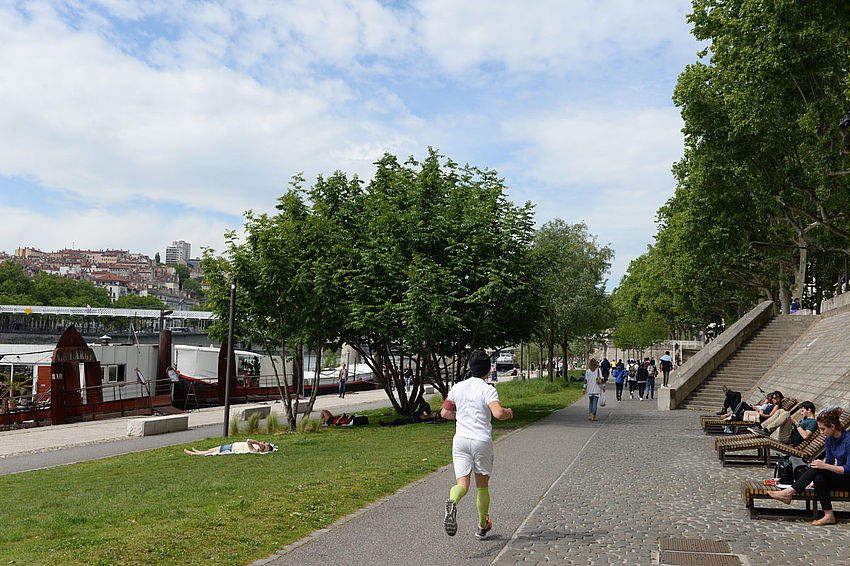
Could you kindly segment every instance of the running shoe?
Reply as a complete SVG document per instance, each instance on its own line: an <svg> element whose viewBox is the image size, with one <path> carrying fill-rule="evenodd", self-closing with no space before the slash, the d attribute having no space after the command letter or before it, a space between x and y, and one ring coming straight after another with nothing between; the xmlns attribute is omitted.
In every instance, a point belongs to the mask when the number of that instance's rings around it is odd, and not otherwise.
<svg viewBox="0 0 850 566"><path fill-rule="evenodd" d="M492 529L492 523L489 513L486 519L486 526L483 527L479 525L475 535L478 539L486 539L490 530Z"/></svg>
<svg viewBox="0 0 850 566"><path fill-rule="evenodd" d="M456 503L452 499L448 499L446 503L446 508L444 522L444 527L448 536L455 536L457 531L456 508Z"/></svg>

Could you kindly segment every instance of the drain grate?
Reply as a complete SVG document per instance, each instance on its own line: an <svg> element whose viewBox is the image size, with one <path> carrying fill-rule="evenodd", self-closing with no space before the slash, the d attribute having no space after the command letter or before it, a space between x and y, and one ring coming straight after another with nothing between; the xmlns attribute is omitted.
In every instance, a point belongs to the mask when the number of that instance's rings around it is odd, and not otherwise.
<svg viewBox="0 0 850 566"><path fill-rule="evenodd" d="M663 538L659 540L660 550L707 553L722 554L726 554L731 553L731 547L727 542L721 541L706 541L695 539L673 538Z"/></svg>
<svg viewBox="0 0 850 566"><path fill-rule="evenodd" d="M673 538L658 538L660 552L658 556L658 563L663 564L687 566L740 566L741 562L738 556L731 554L731 546L725 541L708 541L697 539Z"/></svg>
<svg viewBox="0 0 850 566"><path fill-rule="evenodd" d="M729 554L718 554L687 552L681 552L664 550L660 552L659 561L660 564L691 566L740 566L741 562L737 556Z"/></svg>

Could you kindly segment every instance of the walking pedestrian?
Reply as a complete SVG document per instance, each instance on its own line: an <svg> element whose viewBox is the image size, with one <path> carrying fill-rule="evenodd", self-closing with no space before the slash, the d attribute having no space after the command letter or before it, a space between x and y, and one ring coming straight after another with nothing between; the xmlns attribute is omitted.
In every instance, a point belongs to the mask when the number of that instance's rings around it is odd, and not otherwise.
<svg viewBox="0 0 850 566"><path fill-rule="evenodd" d="M646 367L648 364L648 358L645 358L644 363L638 363L638 368L636 373L636 377L639 395L639 398L642 402L644 399L646 384L648 377L648 373Z"/></svg>
<svg viewBox="0 0 850 566"><path fill-rule="evenodd" d="M668 381L670 372L672 368L672 359L669 351L665 351L665 354L660 357L659 359L661 363L661 368L663 379L662 387L669 388Z"/></svg>
<svg viewBox="0 0 850 566"><path fill-rule="evenodd" d="M605 356L599 366L602 374L603 380L607 383L609 377L611 372L612 366L609 360Z"/></svg>
<svg viewBox="0 0 850 566"><path fill-rule="evenodd" d="M627 376L627 382L629 390L630 399L634 399L634 393L637 387L637 372L638 368L637 365L633 359L628 359Z"/></svg>
<svg viewBox="0 0 850 566"><path fill-rule="evenodd" d="M647 372L646 391L646 399L654 399L656 377L658 372L655 364L654 359L649 359L648 363L646 367Z"/></svg>
<svg viewBox="0 0 850 566"><path fill-rule="evenodd" d="M604 381L595 358L591 358L588 364L588 368L585 373L585 382L583 386L583 391L586 391L589 401L589 420L593 421L597 421L597 412L599 397L604 390Z"/></svg>
<svg viewBox="0 0 850 566"><path fill-rule="evenodd" d="M616 397L617 401L622 401L622 394L625 382L626 372L625 367L622 360L619 360L617 364L612 373L615 380L616 393Z"/></svg>
<svg viewBox="0 0 850 566"><path fill-rule="evenodd" d="M403 373L403 379L404 377L406 391L410 391L412 387L413 376L413 372L411 368L410 363L408 363Z"/></svg>
<svg viewBox="0 0 850 566"><path fill-rule="evenodd" d="M468 364L471 377L454 385L449 392L440 412L444 418L456 420L456 431L453 441L452 452L456 483L452 488L445 506L444 528L450 537L457 533L457 505L468 491L471 483L471 476L474 472L477 491L478 528L475 536L484 540L493 526L489 513L489 482L493 467L494 453L491 435L492 431L491 415L500 421L513 418L513 410L501 406L496 388L486 383L490 365L490 360L486 353L480 350L476 350L471 353Z"/></svg>
<svg viewBox="0 0 850 566"><path fill-rule="evenodd" d="M343 363L340 370L338 375L339 391L339 397L344 399L345 395L347 378L348 378L348 371L347 367L345 363Z"/></svg>

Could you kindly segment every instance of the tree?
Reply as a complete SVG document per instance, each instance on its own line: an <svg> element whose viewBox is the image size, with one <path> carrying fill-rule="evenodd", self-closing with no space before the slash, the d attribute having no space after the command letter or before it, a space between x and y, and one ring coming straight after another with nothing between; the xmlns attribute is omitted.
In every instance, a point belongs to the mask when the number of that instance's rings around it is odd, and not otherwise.
<svg viewBox="0 0 850 566"><path fill-rule="evenodd" d="M347 224L345 239L348 243L343 270L343 300L348 313L344 321L343 339L359 352L381 383L399 413L407 414L422 394L425 382L433 384L445 397L451 384L462 377L468 352L476 348L497 347L529 337L538 303L532 281L533 265L530 247L532 233L531 204L519 207L506 200L504 183L495 172L468 166L461 167L432 150L422 163L410 158L403 164L390 154L377 161L377 171L371 183L346 210L357 220ZM408 396L401 375L406 360L415 361L414 388Z"/></svg>
<svg viewBox="0 0 850 566"><path fill-rule="evenodd" d="M534 248L538 270L535 280L542 297L542 313L538 329L539 337L548 347L549 380L554 381L553 363L555 344L561 345L562 351L566 353L572 340L589 337L602 332L614 323L614 315L610 302L604 292L605 277L614 254L610 247L597 245L595 236L590 235L584 222L571 225L559 218L543 225L534 237Z"/></svg>
<svg viewBox="0 0 850 566"><path fill-rule="evenodd" d="M790 295L801 296L808 280L815 296L830 296L841 276L837 263L823 258L850 250L850 199L844 143L837 125L847 108L849 54L846 39L850 13L842 4L825 1L760 2L753 0L695 0L690 20L696 37L710 45L701 55L710 59L689 65L680 77L673 97L685 120L686 152L675 171L679 185L673 199L661 210L658 245L671 253L674 286L692 291L694 297L678 306L692 319L736 318L761 298L778 299L786 313ZM818 278L809 276L811 254L817 255ZM749 247L751 241L763 241L788 247L761 246Z"/></svg>
<svg viewBox="0 0 850 566"><path fill-rule="evenodd" d="M184 282L190 278L190 270L188 266L184 264L176 263L168 264L174 267L179 279L179 286L182 291Z"/></svg>
<svg viewBox="0 0 850 566"><path fill-rule="evenodd" d="M188 278L182 284L182 290L186 292L190 296L203 302L205 298L205 294L203 290L201 279Z"/></svg>

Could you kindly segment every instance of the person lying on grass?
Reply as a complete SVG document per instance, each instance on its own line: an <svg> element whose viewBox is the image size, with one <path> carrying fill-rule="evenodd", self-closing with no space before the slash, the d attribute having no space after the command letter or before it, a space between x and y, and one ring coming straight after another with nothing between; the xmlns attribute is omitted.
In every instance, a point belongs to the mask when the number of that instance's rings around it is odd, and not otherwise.
<svg viewBox="0 0 850 566"><path fill-rule="evenodd" d="M192 450L184 449L184 453L188 455L217 455L222 454L269 453L278 450L274 444L267 442L257 441L249 438L244 442L237 442L213 447L207 450L200 451L193 447Z"/></svg>

